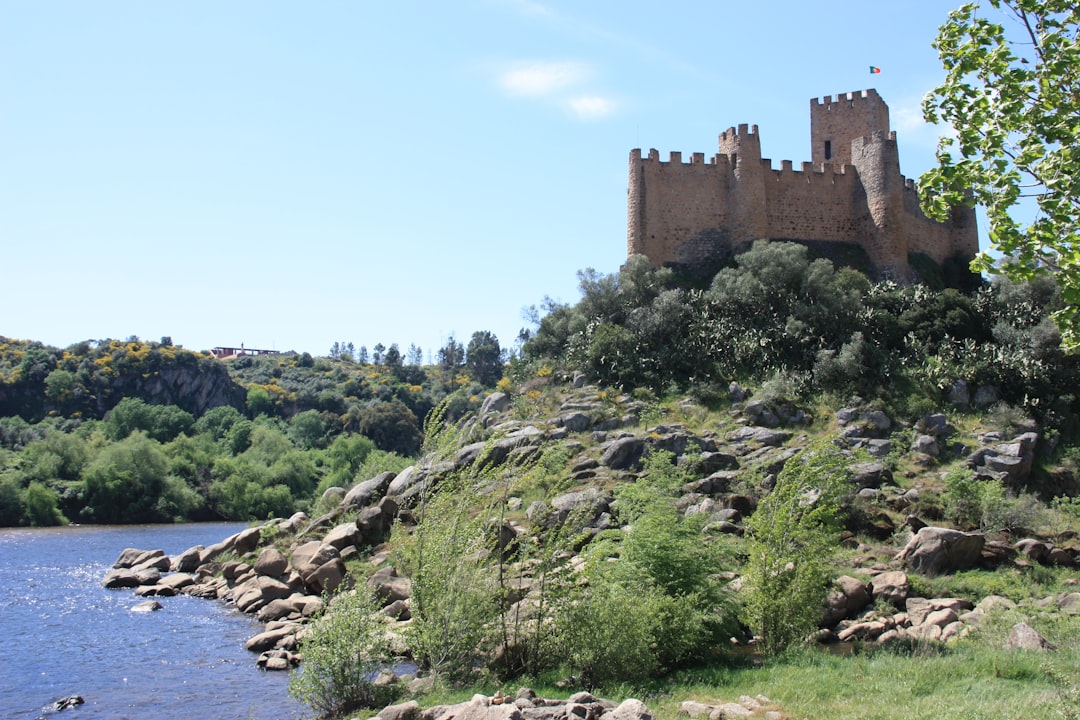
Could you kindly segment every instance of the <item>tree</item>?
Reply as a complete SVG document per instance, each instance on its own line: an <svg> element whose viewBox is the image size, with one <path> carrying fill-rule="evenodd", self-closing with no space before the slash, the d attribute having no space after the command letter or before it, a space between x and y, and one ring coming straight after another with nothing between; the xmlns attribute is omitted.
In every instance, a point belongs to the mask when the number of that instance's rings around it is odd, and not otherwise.
<svg viewBox="0 0 1080 720"><path fill-rule="evenodd" d="M397 344L393 343L386 351L383 360L383 364L390 368L401 367L403 362L402 355Z"/></svg>
<svg viewBox="0 0 1080 720"><path fill-rule="evenodd" d="M466 359L465 363L468 371L474 380L487 387L493 386L503 376L503 354L496 336L487 330L474 332L466 350Z"/></svg>
<svg viewBox="0 0 1080 720"><path fill-rule="evenodd" d="M423 365L423 350L418 346L411 343L407 353L407 364L418 367Z"/></svg>
<svg viewBox="0 0 1080 720"><path fill-rule="evenodd" d="M378 685L373 680L379 669L392 661L391 649L378 611L379 606L371 591L362 582L356 589L333 598L328 609L311 624L300 643L304 658L303 669L290 678L289 691L292 696L309 705L325 717L343 715L362 708L382 707L393 700L399 690L392 685Z"/></svg>
<svg viewBox="0 0 1080 720"><path fill-rule="evenodd" d="M421 446L422 438L416 416L400 401L394 400L390 402L379 402L364 410L359 426L359 432L373 440L379 449L407 456L415 455Z"/></svg>
<svg viewBox="0 0 1080 720"><path fill-rule="evenodd" d="M787 463L778 477L774 488L746 523L749 540L749 559L745 575L748 592L746 611L749 624L761 637L765 652L772 654L806 640L820 620L834 570L833 558L840 530L842 503L849 486L846 460L836 447L827 441L820 441L802 452L798 458Z"/></svg>
<svg viewBox="0 0 1080 720"><path fill-rule="evenodd" d="M957 203L977 204L986 208L991 242L1006 258L998 265L984 252L972 267L1027 281L1043 273L1056 277L1066 303L1054 316L1062 332L1063 345L1072 352L1080 348L1080 40L1080 9L1073 0L987 0L967 3L950 14L934 42L946 72L946 80L925 97L922 108L927 121L949 123L957 134L939 141L937 166L919 179L922 202L928 213L942 220ZM1016 216L1027 207L1033 198L1037 213L1027 225Z"/></svg>
<svg viewBox="0 0 1080 720"><path fill-rule="evenodd" d="M451 335L444 346L438 350L438 362L441 368L449 372L453 372L464 363L465 349L457 342L455 336Z"/></svg>

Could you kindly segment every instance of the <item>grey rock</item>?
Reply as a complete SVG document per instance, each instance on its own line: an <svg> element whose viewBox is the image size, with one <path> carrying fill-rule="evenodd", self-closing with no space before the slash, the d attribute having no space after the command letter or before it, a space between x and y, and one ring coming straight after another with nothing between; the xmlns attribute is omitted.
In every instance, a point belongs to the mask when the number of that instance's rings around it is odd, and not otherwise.
<svg viewBox="0 0 1080 720"><path fill-rule="evenodd" d="M173 559L171 565L171 569L178 572L189 573L193 572L198 568L202 551L205 547L200 545L188 549Z"/></svg>
<svg viewBox="0 0 1080 720"><path fill-rule="evenodd" d="M276 547L267 547L261 551L254 567L256 572L262 575L273 577L281 577L287 572L288 566L288 560Z"/></svg>
<svg viewBox="0 0 1080 720"><path fill-rule="evenodd" d="M887 432L892 426L892 421L883 411L877 410L868 411L862 418L880 432Z"/></svg>
<svg viewBox="0 0 1080 720"><path fill-rule="evenodd" d="M600 464L615 470L627 470L638 464L645 450L645 442L643 438L637 437L624 437L612 441L605 449L600 458Z"/></svg>
<svg viewBox="0 0 1080 720"><path fill-rule="evenodd" d="M636 699L626 699L615 708L606 712L601 716L601 720L655 720L655 716L652 713L642 702Z"/></svg>
<svg viewBox="0 0 1080 720"><path fill-rule="evenodd" d="M903 571L888 571L875 576L871 581L872 596L876 599L883 599L898 608L902 608L910 594L911 588L908 576Z"/></svg>
<svg viewBox="0 0 1080 720"><path fill-rule="evenodd" d="M394 472L386 471L359 483L348 491L342 501L342 505L347 508L362 508L367 506L384 495L396 476Z"/></svg>
<svg viewBox="0 0 1080 720"><path fill-rule="evenodd" d="M389 706L381 710L376 717L382 720L418 720L421 708L416 701L412 700L404 703Z"/></svg>
<svg viewBox="0 0 1080 720"><path fill-rule="evenodd" d="M909 568L928 575L935 575L973 567L979 560L986 539L980 534L968 533L946 528L928 526L920 529L911 539L897 557L906 564Z"/></svg>
<svg viewBox="0 0 1080 720"><path fill-rule="evenodd" d="M971 401L971 393L970 388L967 382L963 380L958 380L953 383L948 392L947 397L948 402L957 407L962 408L967 408Z"/></svg>
<svg viewBox="0 0 1080 720"><path fill-rule="evenodd" d="M868 462L852 465L849 469L852 474L852 481L858 488L879 488L884 484L892 484L893 480L892 473L881 462Z"/></svg>
<svg viewBox="0 0 1080 720"><path fill-rule="evenodd" d="M940 448L935 437L927 434L922 434L915 437L911 447L912 451L921 453L933 457L938 457L940 453Z"/></svg>
<svg viewBox="0 0 1080 720"><path fill-rule="evenodd" d="M494 392L485 398L480 408L479 414L482 416L491 413L501 413L508 409L510 405L510 399L504 392Z"/></svg>
<svg viewBox="0 0 1080 720"><path fill-rule="evenodd" d="M355 522L350 522L339 525L332 530L324 537L323 542L337 548L339 552L344 550L348 547L356 547L360 545L361 541L361 534Z"/></svg>
<svg viewBox="0 0 1080 720"><path fill-rule="evenodd" d="M1024 621L1013 626L1005 643L1005 649L1014 649L1034 651L1052 651L1058 649L1036 630Z"/></svg>

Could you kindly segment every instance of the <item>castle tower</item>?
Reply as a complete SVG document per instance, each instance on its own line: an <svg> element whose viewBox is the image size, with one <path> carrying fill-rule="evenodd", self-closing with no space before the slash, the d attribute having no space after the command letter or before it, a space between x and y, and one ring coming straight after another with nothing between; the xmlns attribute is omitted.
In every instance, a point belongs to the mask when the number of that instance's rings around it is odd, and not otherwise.
<svg viewBox="0 0 1080 720"><path fill-rule="evenodd" d="M810 101L812 153L811 160L815 167L827 162L839 167L852 163L851 145L857 138L871 136L879 131L888 137L890 128L888 107L873 88L863 91L837 95L834 101L831 96L825 96L822 102L815 98Z"/></svg>
<svg viewBox="0 0 1080 720"><path fill-rule="evenodd" d="M896 134L878 131L869 136L856 138L851 144L851 162L857 169L865 194L871 225L867 230L864 246L871 261L881 275L906 282L910 273L908 265L908 245L905 235L904 177L900 174Z"/></svg>
<svg viewBox="0 0 1080 720"><path fill-rule="evenodd" d="M760 137L757 125L740 124L737 129L732 127L719 135L719 153L733 159L734 181L731 187L731 232L733 236L747 240L767 238L765 170L762 164Z"/></svg>

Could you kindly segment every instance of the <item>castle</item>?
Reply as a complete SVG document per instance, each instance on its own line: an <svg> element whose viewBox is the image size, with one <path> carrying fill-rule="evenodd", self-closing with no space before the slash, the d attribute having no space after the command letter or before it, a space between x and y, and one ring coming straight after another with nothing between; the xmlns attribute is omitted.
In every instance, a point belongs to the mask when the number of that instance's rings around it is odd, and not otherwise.
<svg viewBox="0 0 1080 720"><path fill-rule="evenodd" d="M890 131L888 107L874 89L810 100L812 160L796 171L788 159L776 170L769 159L762 159L759 128L743 124L719 134L719 152L706 162L703 153L694 153L687 164L677 151L664 163L653 148L646 159L638 148L630 154L628 205L628 254L643 254L656 266L702 267L725 259L757 239L796 241L814 247L828 255L863 248L872 273L904 282L914 280L908 256L921 253L941 265L952 259L970 260L978 251L977 223L972 207L955 207L946 223L929 219L921 212L914 182L901 176L895 132Z"/></svg>

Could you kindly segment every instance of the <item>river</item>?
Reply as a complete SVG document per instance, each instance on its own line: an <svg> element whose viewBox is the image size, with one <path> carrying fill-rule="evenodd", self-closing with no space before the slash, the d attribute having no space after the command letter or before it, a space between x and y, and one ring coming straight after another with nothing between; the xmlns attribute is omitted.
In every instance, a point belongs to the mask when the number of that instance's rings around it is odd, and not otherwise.
<svg viewBox="0 0 1080 720"><path fill-rule="evenodd" d="M245 640L261 630L260 624L222 603L183 596L156 598L165 608L152 613L132 613L130 608L143 600L128 590L104 590L99 583L124 548L161 549L173 556L194 545L210 545L244 528L241 524L206 524L143 526L88 526L47 529L0 529L0 718L74 720L97 718L144 720L293 720L310 713L287 694L288 673L261 672L255 665L256 656L243 648ZM51 710L52 702L71 695L82 695L86 704L60 712Z"/></svg>

